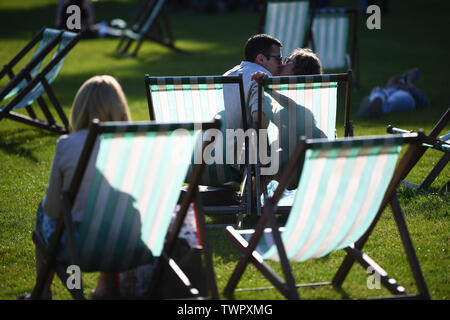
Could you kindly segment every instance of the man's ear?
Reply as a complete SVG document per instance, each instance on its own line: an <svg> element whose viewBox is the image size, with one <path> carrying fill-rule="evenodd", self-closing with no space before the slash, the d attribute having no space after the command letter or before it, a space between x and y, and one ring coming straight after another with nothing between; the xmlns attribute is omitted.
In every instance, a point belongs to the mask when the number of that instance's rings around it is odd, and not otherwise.
<svg viewBox="0 0 450 320"><path fill-rule="evenodd" d="M258 65L263 65L266 59L267 61L267 58L261 53L257 55L255 59L255 63L260 64Z"/></svg>

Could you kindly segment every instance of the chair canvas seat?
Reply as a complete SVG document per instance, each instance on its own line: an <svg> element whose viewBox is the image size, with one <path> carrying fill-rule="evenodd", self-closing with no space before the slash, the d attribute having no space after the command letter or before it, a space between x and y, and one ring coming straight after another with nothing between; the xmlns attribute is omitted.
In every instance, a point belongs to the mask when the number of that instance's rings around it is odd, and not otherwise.
<svg viewBox="0 0 450 320"><path fill-rule="evenodd" d="M283 45L282 49L282 57L288 57L296 48L305 47L309 27L310 19L309 13L310 7L309 1L265 1L265 8L261 16L261 20L259 28L259 33L263 33L268 34L280 40Z"/></svg>
<svg viewBox="0 0 450 320"><path fill-rule="evenodd" d="M182 188L198 136L195 131L210 128L219 128L219 122L174 124L132 123L107 122L92 125L69 191L63 194L66 206L65 211L66 221L81 220L75 234L71 222L65 223L68 242L65 253L58 258L62 263L78 265L83 272L120 272L157 261L154 279L149 285L149 289L156 285L163 260L170 264L170 253L190 204L194 199L202 165L197 165L193 177L189 182L189 189L179 201ZM204 234L201 204L196 204L199 221L201 241L207 253L209 246ZM61 229L57 228L48 251L50 256L54 255L56 246L61 236ZM213 270L209 269L209 282L214 287ZM173 213L177 207L176 217L169 231L169 226ZM207 263L212 268L210 256L205 256ZM39 296L39 288L34 295ZM192 289L192 294L197 295L196 291ZM216 289L211 288L213 296Z"/></svg>
<svg viewBox="0 0 450 320"><path fill-rule="evenodd" d="M190 159L189 153L180 154L170 159L164 156L169 150L179 148L181 144L193 144L192 137L185 136L168 138L162 134L159 138L156 132L119 137L103 135L101 144L82 221L79 226L78 245L82 270L127 270L136 266L152 262L161 253L164 237L181 191ZM117 171L126 164L126 169L121 175L117 175ZM149 168L161 168L157 174ZM148 181L155 181L154 186L148 187ZM170 184L164 183L165 180L174 181ZM156 212L160 217L152 217ZM158 230L153 230L153 226L158 226ZM115 214L106 214L111 211ZM164 209L159 212L158 208Z"/></svg>
<svg viewBox="0 0 450 320"><path fill-rule="evenodd" d="M33 54L31 60L35 57L53 40L57 37L60 31L58 30L46 28L43 32L42 40L38 44ZM23 80L12 90L2 99L6 100L17 94L18 92L26 86L27 82L26 80ZM30 74L33 78L37 74L44 61L42 58L31 71Z"/></svg>
<svg viewBox="0 0 450 320"><path fill-rule="evenodd" d="M344 74L334 74L299 76L269 77L259 84L258 108L265 114L268 140L268 144L272 152L270 158L278 164L278 171L269 177L278 180L281 176L301 137L312 138L326 138L330 140L336 139L337 109L343 110L338 105L338 83L346 85L344 112L344 135L348 136L353 134L352 124L348 117L350 113L351 81L351 72ZM295 180L289 188L296 188ZM296 177L301 174L298 170Z"/></svg>
<svg viewBox="0 0 450 320"><path fill-rule="evenodd" d="M346 249L347 256L331 282L327 283L339 289L355 261L365 268L372 267L380 276L381 283L392 293L400 297L416 297L429 299L428 291L396 196L395 191L411 162L411 156L419 148L424 135L415 133L392 137L388 136L347 138L330 141L323 139L301 139L273 196L265 201L264 212L253 230L237 230L231 226L226 228L226 236L240 252L240 258L224 290L225 295L230 295L235 289L249 262L253 263L258 270L288 299L299 299L295 281L289 261L299 262L322 257L335 250ZM388 203L391 204L397 226L419 293L415 296L408 296L404 287L400 286L373 260L361 251ZM279 227L275 214L279 200L297 166L301 167L298 189L286 223L283 228ZM284 279L280 277L264 260L280 261ZM403 144L410 144L410 146L396 167Z"/></svg>
<svg viewBox="0 0 450 320"><path fill-rule="evenodd" d="M147 74L145 77L150 119L159 123L170 122L208 121L216 116L220 116L222 123L220 130L207 130L199 141L212 141L210 146L214 146L206 150L206 154L195 153L191 161L192 164L199 163L202 157L205 162L205 168L200 179L199 184L203 186L222 188L226 190L237 190L244 181L248 171L248 167L244 160L242 151L246 149L238 147L234 149L234 139L228 138L228 121L233 111L227 110L225 102L226 90L235 90L240 93L241 101L241 109L238 115L244 125L243 131L246 132L246 118L245 103L243 91L242 75L238 76L197 76L165 77L151 77ZM204 210L209 214L217 214L240 213L246 209L248 214L250 210L249 200L245 205L243 194L249 195L250 191L247 184L244 184L247 191L241 191L241 203L238 207L221 205L209 206ZM187 179L191 176L193 166L190 167Z"/></svg>
<svg viewBox="0 0 450 320"><path fill-rule="evenodd" d="M318 56L321 61L323 69L327 72L335 72L343 69L352 70L354 74L354 85L357 89L360 84L358 35L357 34L359 20L358 19L358 11L355 9L329 7L316 9L313 14L311 28L311 35L308 41L308 47L312 49Z"/></svg>
<svg viewBox="0 0 450 320"><path fill-rule="evenodd" d="M367 146L361 146L343 150L332 149L320 150L307 150L300 180L294 202L284 229L280 231L288 259L299 262L312 258L319 258L335 250L345 248L361 237L367 229L375 216L392 176L400 147L395 145L371 146L369 141ZM262 255L264 259L279 260L276 247L273 241L268 240L266 235L263 245L266 249ZM340 155L344 154L345 158Z"/></svg>
<svg viewBox="0 0 450 320"><path fill-rule="evenodd" d="M347 42L348 44L350 18L345 8L332 8L330 9L317 9L315 13L314 20L312 26L312 31L315 42L315 51L321 61L324 70L333 70L345 68L346 66Z"/></svg>
<svg viewBox="0 0 450 320"><path fill-rule="evenodd" d="M68 53L80 39L81 35L71 32L44 28L8 63L4 67L0 72L0 78L7 74L11 79L9 83L0 90L0 120L6 118L27 124L61 134L68 133L69 127L68 121L61 106L52 89L51 85L57 77ZM30 60L26 66L15 76L13 68L33 47L36 47ZM49 99L61 123L57 123L55 116L43 98L43 93L47 93ZM36 101L43 113L43 118L38 116L32 106ZM21 108L25 108L28 113L28 116L18 113L12 112ZM54 49L54 54L44 66L44 60Z"/></svg>
<svg viewBox="0 0 450 320"><path fill-rule="evenodd" d="M218 187L222 186L228 182L241 182L242 178L242 173L232 165L226 163L227 155L227 116L225 108L224 86L234 84L223 84L225 78L220 76L198 77L165 77L153 78L146 75L149 101L150 117L160 123L171 122L208 121L218 115L221 117L222 125L220 131L221 138L216 141L217 149L211 151L212 160L218 160L211 164L207 164L199 184ZM197 159L192 158L192 164L200 160L197 155ZM235 76L236 87L239 80ZM217 153L221 150L223 154L215 154ZM204 136L203 139L210 139Z"/></svg>
<svg viewBox="0 0 450 320"><path fill-rule="evenodd" d="M266 85L264 89L264 102L263 111L266 115L268 140L269 144L278 146L276 154L271 156L277 156L280 167L280 174L286 165L296 146L297 142L301 137L314 138L327 138L333 141L336 137L337 93L337 82L309 84L301 83L296 83L283 87L283 85L276 86L274 82L280 79L274 78L272 85Z"/></svg>
<svg viewBox="0 0 450 320"><path fill-rule="evenodd" d="M46 91L42 83L39 83L29 91L11 110L15 110L30 105ZM65 58L64 56L45 76L45 79L49 85L53 83L60 71L63 65ZM68 44L72 38L67 37L63 37L60 45L57 49L53 56L54 59ZM26 85L21 83L16 88L17 90L12 91L9 95L4 98L6 99L14 95L22 89ZM37 73L37 71L33 71L32 75Z"/></svg>

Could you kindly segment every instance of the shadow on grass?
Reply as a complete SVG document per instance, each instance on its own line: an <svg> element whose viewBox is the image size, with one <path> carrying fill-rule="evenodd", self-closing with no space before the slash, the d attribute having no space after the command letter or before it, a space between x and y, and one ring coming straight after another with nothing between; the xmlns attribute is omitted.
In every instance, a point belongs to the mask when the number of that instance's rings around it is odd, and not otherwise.
<svg viewBox="0 0 450 320"><path fill-rule="evenodd" d="M8 131L8 133L3 132L0 135L0 149L9 154L24 157L36 163L40 160L34 155L35 151L39 151L40 144L35 142L42 139L56 136L55 134L36 128L31 128L26 127L22 128L19 128Z"/></svg>
<svg viewBox="0 0 450 320"><path fill-rule="evenodd" d="M4 8L0 10L0 38L27 38L36 33L43 27L54 28L57 8L57 0L53 4L41 5L37 4L21 9L10 9ZM121 1L103 1L94 3L95 18L97 22L104 21L109 21L115 18L120 18L126 20L131 20L137 12L138 2L134 1L125 2Z"/></svg>

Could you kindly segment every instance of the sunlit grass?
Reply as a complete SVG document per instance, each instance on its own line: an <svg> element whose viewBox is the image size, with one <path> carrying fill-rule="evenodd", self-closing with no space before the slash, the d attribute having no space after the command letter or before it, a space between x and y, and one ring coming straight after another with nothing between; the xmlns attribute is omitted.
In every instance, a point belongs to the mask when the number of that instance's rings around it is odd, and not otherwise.
<svg viewBox="0 0 450 320"><path fill-rule="evenodd" d="M423 2L418 0L409 2L407 7L395 2L390 2L390 13L382 18L382 30L368 31L362 19L359 30L361 65L361 88L353 92L351 110L357 136L384 134L388 124L407 129L430 131L448 106L447 61L448 52L441 34L435 30L444 30L447 19L445 10L434 11L439 2ZM216 75L221 74L241 61L245 40L257 30L259 15L254 13L235 12L225 14L179 13L169 16L177 46L189 53L177 53L157 44L147 42L142 46L137 58L125 58L114 54L118 39L82 40L69 54L58 77L52 86L67 115L76 92L82 83L92 75L109 74L119 79L127 97L133 120L148 120L148 112L144 82L144 73L155 76L172 75ZM14 299L21 293L32 290L35 279L34 246L30 237L35 225L35 210L45 193L57 136L8 120L0 120L0 299ZM450 294L449 259L449 195L438 194L438 188L450 178L448 169L439 176L429 191L417 193L399 188L399 198L430 294L433 299L448 299ZM378 119L366 120L354 118L360 100L375 86L384 84L391 75L403 72L414 66L420 67L421 77L417 84L430 98L430 108L409 113L387 115ZM20 1L0 1L0 63L6 63L44 26L52 26L56 7L54 0L24 0ZM364 250L378 262L412 294L416 291L390 209L386 209ZM327 299L360 298L388 295L386 290L368 290L367 285L367 272L356 264L343 284L344 293L338 293L329 287L299 288L300 297L307 299ZM212 244L214 264L219 290L223 289L239 257L238 253L225 238L223 229L209 229ZM321 259L293 264L294 275L298 282L330 281L344 256L344 252L335 252ZM102 0L95 3L97 22L119 17L126 19L135 11L135 2ZM410 182L419 183L439 159L439 151L428 151L407 178ZM268 286L267 282L251 265L239 283L239 287ZM258 292L236 292L235 299L283 299L274 289ZM57 279L52 286L55 299L70 299L70 295ZM84 275L85 294L95 287L97 273ZM338 135L343 136L342 117L338 115ZM235 217L221 221L235 223ZM270 263L276 270L280 270L278 263ZM7 80L1 80L0 87L6 84Z"/></svg>

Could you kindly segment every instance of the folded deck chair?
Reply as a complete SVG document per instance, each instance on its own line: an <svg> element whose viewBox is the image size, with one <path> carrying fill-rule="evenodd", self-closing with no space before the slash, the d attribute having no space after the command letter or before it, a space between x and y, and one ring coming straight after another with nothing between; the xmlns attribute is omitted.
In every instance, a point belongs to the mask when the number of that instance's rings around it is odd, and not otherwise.
<svg viewBox="0 0 450 320"><path fill-rule="evenodd" d="M340 288L353 263L357 261L366 270L370 267L378 273L380 282L393 294L401 298L407 298L406 290L400 286L373 260L361 251L364 245L388 203L391 204L394 216L419 293L418 298L429 298L427 288L395 193L398 185L406 172L409 161L420 146L421 140L418 133L390 136L355 138L346 138L329 141L322 139L300 140L276 191L273 197L266 199L264 212L253 230L237 230L230 226L226 228L226 236L240 252L240 258L224 290L225 294L229 295L234 291L248 263L252 262L261 273L288 299L299 298L295 281L291 271L294 267L290 262L299 262L322 257L335 250L345 249L347 254L341 266L331 282L315 284L319 285L330 284L336 288ZM274 214L278 202L292 174L298 165L303 168L294 204L284 227L280 229ZM280 261L284 279L269 267L265 260ZM410 143L410 145L396 169L397 160L403 145ZM388 250L388 248L378 248L378 250Z"/></svg>
<svg viewBox="0 0 450 320"><path fill-rule="evenodd" d="M438 137L438 136L443 129L445 129L450 119L450 107L447 110L426 138L427 140L417 155L415 163L411 166L411 170L414 166L428 149L434 149L443 152L443 154L439 160L419 185L405 180L401 182L402 186L418 190L424 189L428 189L439 175L446 167L450 159L450 130ZM387 129L387 133L397 134L401 133L414 132L392 127L390 124ZM440 187L440 191L448 192L450 188L450 179Z"/></svg>
<svg viewBox="0 0 450 320"><path fill-rule="evenodd" d="M349 73L320 75L273 77L266 78L259 83L258 100L258 112L265 112L266 124L258 123L258 128L267 128L267 140L271 151L269 164L258 161L256 172L257 187L259 185L260 173L276 180L280 178L301 137L312 138L326 138L333 141L337 136L336 129L337 118L340 111L344 121L344 137L353 136L353 130L352 123L349 118L350 114L350 105L352 86L352 75L350 70ZM300 172L299 170L296 175L292 175L292 182L289 186L290 189L295 188ZM345 88L345 97L340 96L343 91L338 91L338 84ZM273 169L258 168L260 164ZM288 208L280 207L280 212L286 211ZM265 138L259 134L258 139ZM338 105L340 101L345 105ZM259 149L262 142L258 142ZM261 156L259 150L257 155ZM263 188L263 193L267 191Z"/></svg>
<svg viewBox="0 0 450 320"><path fill-rule="evenodd" d="M180 52L184 52L184 51L174 46L174 40L165 9L165 0L143 0L135 18L131 24L126 27L123 31L116 51L120 54L132 56L136 56L141 46L145 40L153 41ZM133 50L131 48L135 41L138 41Z"/></svg>
<svg viewBox="0 0 450 320"><path fill-rule="evenodd" d="M0 90L0 120L6 118L61 134L68 133L69 124L62 108L51 87L51 85L58 75L61 69L67 54L73 48L80 38L80 34L52 29L44 28L8 63L6 64L0 72L0 79L7 75L11 78L10 82ZM32 47L36 47L31 59L21 71L16 75L13 70L16 64L29 52L34 48ZM45 91L61 122L57 123L54 115L42 96ZM39 117L31 105L36 102L40 105L43 117ZM15 112L17 109L25 108L28 114L28 116ZM47 62L47 58L53 50L53 55Z"/></svg>
<svg viewBox="0 0 450 320"><path fill-rule="evenodd" d="M346 69L351 69L354 74L353 80L354 86L358 88L360 83L359 70L359 51L357 31L358 23L358 11L353 9L339 8L321 8L315 10L312 25L312 34L308 45L318 56L321 61L323 69L328 72Z"/></svg>
<svg viewBox="0 0 450 320"><path fill-rule="evenodd" d="M306 47L310 36L311 25L314 14L314 9L310 10L310 0L296 1L284 1L265 1L260 19L258 32L268 34L280 40L282 44L282 56L287 57L294 51L292 50L302 47Z"/></svg>
<svg viewBox="0 0 450 320"><path fill-rule="evenodd" d="M158 288L159 273L167 267L174 271L186 289L187 297L199 297L198 291L171 258L171 253L188 208L192 201L196 201L199 231L204 251L204 260L208 274L209 292L213 298L218 298L210 251L204 231L204 221L201 209L201 203L196 199L197 187L203 164L196 165L186 193L181 200L175 221L168 232L169 224L180 194L200 130L220 127L220 122L169 124L108 122L99 123L94 120L87 137L70 189L62 194L65 206L48 249L43 244L43 240L38 231L34 232L33 237L38 249L44 253L47 263L32 293L32 298L39 298L50 269L54 269L66 285L67 281L66 265L78 265L82 272L102 271L107 272L120 272L157 261L149 288ZM72 220L72 208L84 208L77 230ZM83 288L68 288L74 298L84 298ZM58 245L63 232L65 232L68 250L60 250Z"/></svg>
<svg viewBox="0 0 450 320"><path fill-rule="evenodd" d="M145 74L150 119L158 122L209 121L217 115L221 116L222 125L220 134L223 139L215 140L217 149L212 152L215 157L208 162L199 184L205 186L220 188L224 190L240 191L240 205L205 205L205 214L238 214L238 221L241 221L243 213L250 214L250 204L251 190L249 186L250 180L246 179L249 168L248 162L240 157L238 150L234 150L233 140L227 140L227 120L231 116L241 118L243 125L243 132L247 132L247 119L243 89L242 76L213 76L201 77L197 76L187 77L151 77ZM235 90L240 93L241 101L241 109L238 115L233 109L227 112L224 97L225 89ZM231 150L235 151L235 157L228 154ZM234 166L239 162L243 166ZM228 156L232 157L230 165Z"/></svg>

